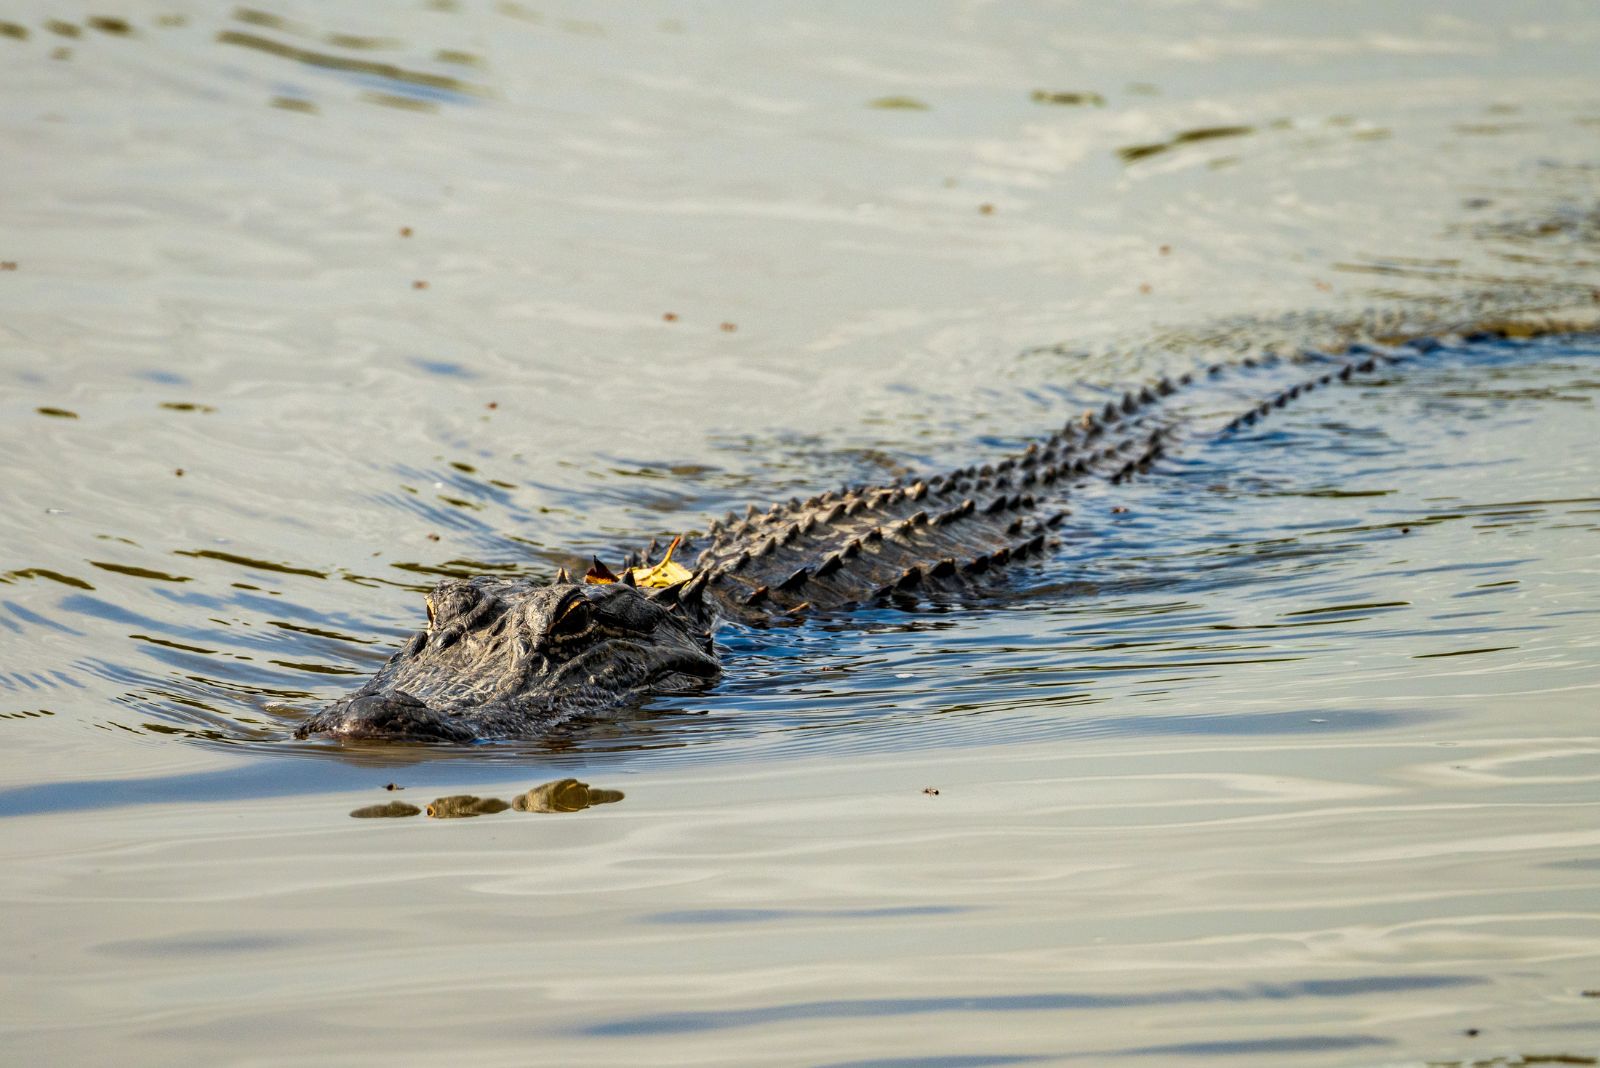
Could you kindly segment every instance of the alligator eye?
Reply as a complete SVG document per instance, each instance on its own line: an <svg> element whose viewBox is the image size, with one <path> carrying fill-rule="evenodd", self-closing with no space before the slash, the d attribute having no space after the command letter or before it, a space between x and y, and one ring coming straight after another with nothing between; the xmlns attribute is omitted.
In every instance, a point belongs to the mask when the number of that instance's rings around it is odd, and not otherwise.
<svg viewBox="0 0 1600 1068"><path fill-rule="evenodd" d="M425 598L425 605L428 622L430 627L435 623L435 609L433 599L430 595Z"/></svg>
<svg viewBox="0 0 1600 1068"><path fill-rule="evenodd" d="M550 626L549 634L556 637L576 635L587 629L590 624L592 616L587 600L580 596L569 601L560 615Z"/></svg>

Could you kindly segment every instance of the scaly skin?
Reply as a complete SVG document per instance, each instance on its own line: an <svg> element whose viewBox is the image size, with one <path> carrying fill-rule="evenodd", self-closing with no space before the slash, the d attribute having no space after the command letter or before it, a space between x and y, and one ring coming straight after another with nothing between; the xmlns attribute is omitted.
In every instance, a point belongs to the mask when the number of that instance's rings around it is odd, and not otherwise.
<svg viewBox="0 0 1600 1068"><path fill-rule="evenodd" d="M963 468L922 480L832 492L711 523L689 581L664 589L576 583L563 571L552 584L484 577L440 583L428 597L428 623L358 691L330 703L299 726L297 737L323 734L339 739L461 742L536 736L568 720L659 694L705 689L720 676L711 633L724 620L757 625L808 611L840 610L865 602L959 594L994 582L1014 563L1048 551L1073 489L1095 479L1117 483L1147 469L1178 441L1186 424L1170 400L1258 362L1250 359L1140 388L992 465ZM1390 358L1358 345L1341 357L1306 355L1297 364L1322 363L1322 372L1267 397L1222 428L1223 434L1249 424L1305 392L1373 369Z"/></svg>

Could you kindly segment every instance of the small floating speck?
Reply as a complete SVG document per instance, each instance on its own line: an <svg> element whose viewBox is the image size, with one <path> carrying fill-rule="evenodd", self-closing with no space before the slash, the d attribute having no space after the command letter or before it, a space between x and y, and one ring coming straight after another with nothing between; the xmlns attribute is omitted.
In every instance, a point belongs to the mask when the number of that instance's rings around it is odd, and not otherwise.
<svg viewBox="0 0 1600 1068"><path fill-rule="evenodd" d="M413 290L424 290L429 287L429 283L425 280L419 280L421 279L413 281L412 286Z"/></svg>
<svg viewBox="0 0 1600 1068"><path fill-rule="evenodd" d="M68 419L78 419L79 415L75 412L65 409L53 407L40 407L35 409L37 413L48 417Z"/></svg>
<svg viewBox="0 0 1600 1068"><path fill-rule="evenodd" d="M396 94L374 91L368 91L361 94L361 99L368 102L395 109L426 113L437 112L440 106L434 101Z"/></svg>
<svg viewBox="0 0 1600 1068"><path fill-rule="evenodd" d="M1073 106L1088 106L1103 107L1106 103L1104 96L1099 93L1091 91L1051 91L1036 89L1031 93L1031 98L1034 102L1054 105Z"/></svg>
<svg viewBox="0 0 1600 1068"><path fill-rule="evenodd" d="M928 104L914 97L898 95L877 98L869 102L868 106L875 109L898 110L929 110Z"/></svg>
<svg viewBox="0 0 1600 1068"><path fill-rule="evenodd" d="M86 21L89 26L104 33L120 36L128 36L134 32L132 25L127 21L119 17L105 16L90 16Z"/></svg>
<svg viewBox="0 0 1600 1068"><path fill-rule="evenodd" d="M270 107L307 114L317 114L320 110L314 102L301 98L282 96L274 96L270 102Z"/></svg>
<svg viewBox="0 0 1600 1068"><path fill-rule="evenodd" d="M482 68L485 64L483 57L470 52L448 49L442 49L435 52L435 59L441 62L477 68Z"/></svg>

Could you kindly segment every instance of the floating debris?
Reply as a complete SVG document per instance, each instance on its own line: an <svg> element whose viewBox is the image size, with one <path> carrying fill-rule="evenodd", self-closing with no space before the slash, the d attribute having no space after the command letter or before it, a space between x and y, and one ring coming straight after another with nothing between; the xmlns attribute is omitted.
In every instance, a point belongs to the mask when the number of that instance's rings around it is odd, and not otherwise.
<svg viewBox="0 0 1600 1068"><path fill-rule="evenodd" d="M495 814L505 811L512 806L505 801L497 798L482 798L472 795L453 795L437 799L428 805L426 811L429 817L435 819L467 818Z"/></svg>
<svg viewBox="0 0 1600 1068"><path fill-rule="evenodd" d="M421 810L417 806L397 801L387 803L371 805L356 809L350 812L351 817L361 819L384 818L402 818L414 816L421 814Z"/></svg>
<svg viewBox="0 0 1600 1068"><path fill-rule="evenodd" d="M565 778L540 785L515 798L510 806L518 811L534 813L563 813L580 811L596 805L614 803L624 799L623 791L594 788L574 778Z"/></svg>

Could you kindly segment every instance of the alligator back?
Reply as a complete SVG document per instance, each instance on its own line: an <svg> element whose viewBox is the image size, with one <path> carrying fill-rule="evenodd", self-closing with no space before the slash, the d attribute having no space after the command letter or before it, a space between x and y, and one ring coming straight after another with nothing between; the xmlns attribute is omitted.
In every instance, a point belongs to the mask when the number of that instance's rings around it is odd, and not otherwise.
<svg viewBox="0 0 1600 1068"><path fill-rule="evenodd" d="M1249 359L1134 390L997 462L877 487L847 487L802 501L797 499L713 522L695 565L695 578L682 593L720 617L757 622L785 614L839 608L869 601L964 590L987 582L999 568L1050 549L1074 487L1096 479L1117 483L1145 470L1204 421L1196 417L1192 394L1254 395L1245 410L1210 432L1225 433L1259 418L1305 392L1374 368L1381 358L1368 349L1356 349L1340 358L1307 353L1270 374L1261 361ZM1267 393L1262 378L1287 378L1289 383Z"/></svg>

